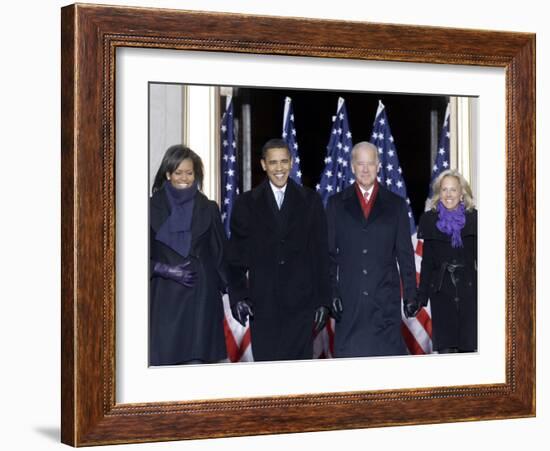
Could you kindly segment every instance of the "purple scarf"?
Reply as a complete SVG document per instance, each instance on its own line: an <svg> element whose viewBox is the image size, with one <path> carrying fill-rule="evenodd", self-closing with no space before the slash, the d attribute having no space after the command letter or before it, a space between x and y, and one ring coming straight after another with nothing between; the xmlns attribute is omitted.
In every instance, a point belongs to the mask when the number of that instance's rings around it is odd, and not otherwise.
<svg viewBox="0 0 550 451"><path fill-rule="evenodd" d="M165 244L179 254L184 257L188 256L191 244L191 226L193 209L195 196L198 189L196 183L193 183L191 187L184 189L177 189L168 181L163 184L164 191L166 194L171 210L170 215L158 230L155 239Z"/></svg>
<svg viewBox="0 0 550 451"><path fill-rule="evenodd" d="M439 230L444 233L451 236L451 246L454 248L463 247L461 236L461 231L466 223L465 212L465 208L463 202L460 202L455 210L448 210L439 200L437 207L439 218L436 225Z"/></svg>

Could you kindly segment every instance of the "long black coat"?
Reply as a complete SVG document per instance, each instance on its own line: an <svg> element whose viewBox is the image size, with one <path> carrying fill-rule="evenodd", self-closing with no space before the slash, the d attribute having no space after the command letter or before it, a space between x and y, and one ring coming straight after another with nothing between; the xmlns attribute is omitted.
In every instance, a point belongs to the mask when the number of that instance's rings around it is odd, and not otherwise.
<svg viewBox="0 0 550 451"><path fill-rule="evenodd" d="M463 351L473 351L477 348L477 212L475 209L466 213L466 223L461 233L463 247L455 248L451 247L451 237L437 229L438 212L432 211L424 212L419 223L418 238L424 239L419 291L419 299L425 303L429 298L432 317L432 338L434 350L442 350L446 348L456 347ZM442 272L441 266L445 263L465 265L456 272L457 288L453 285L449 271Z"/></svg>
<svg viewBox="0 0 550 451"><path fill-rule="evenodd" d="M150 283L150 308L149 329L150 337L149 352L151 365L165 365L181 363L192 360L200 360L206 362L216 362L227 357L223 325L223 305L221 291L223 287L223 251L225 239L217 204L198 191L195 197L191 228L192 240L188 258L185 258L155 238L157 231L170 214L170 206L163 188L152 196L150 203L150 261L166 263L173 265L182 263L189 259L192 267L197 274L197 281L194 287L188 288L174 281L158 277L152 277Z"/></svg>
<svg viewBox="0 0 550 451"><path fill-rule="evenodd" d="M336 324L334 353L336 357L399 355L407 353L401 332L401 303L400 282L402 281L405 296L410 298L416 295L416 275L407 208L403 199L380 186L369 216L365 219L356 191L353 185L328 199L327 213L329 238L330 267L333 295L341 297L344 309L341 321Z"/></svg>
<svg viewBox="0 0 550 451"><path fill-rule="evenodd" d="M232 305L241 299L248 299L253 303L254 318L251 322L252 349L255 360L284 360L313 358L312 331L315 309L321 305L327 305L329 300L328 256L326 218L320 197L313 190L298 185L289 179L282 208L278 210L272 190L267 180L252 190L242 194L236 199L231 218L231 237L229 243L229 260L232 270L230 297Z"/></svg>

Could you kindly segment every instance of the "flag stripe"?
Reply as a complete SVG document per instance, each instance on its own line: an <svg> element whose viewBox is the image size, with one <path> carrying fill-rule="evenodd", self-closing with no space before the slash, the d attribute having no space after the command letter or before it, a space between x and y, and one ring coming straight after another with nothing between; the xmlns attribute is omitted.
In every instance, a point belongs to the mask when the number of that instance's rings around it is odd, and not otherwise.
<svg viewBox="0 0 550 451"><path fill-rule="evenodd" d="M405 342L410 353L416 355L420 355L426 353L415 336L404 322L402 322L401 327L401 331Z"/></svg>
<svg viewBox="0 0 550 451"><path fill-rule="evenodd" d="M416 320L420 323L427 334L430 338L431 340L432 334L432 323L431 316L428 311L427 308L423 307L418 314L416 318Z"/></svg>
<svg viewBox="0 0 550 451"><path fill-rule="evenodd" d="M237 344L226 317L224 317L223 323L227 352L229 360L233 362L239 361L239 354L240 348L238 344Z"/></svg>

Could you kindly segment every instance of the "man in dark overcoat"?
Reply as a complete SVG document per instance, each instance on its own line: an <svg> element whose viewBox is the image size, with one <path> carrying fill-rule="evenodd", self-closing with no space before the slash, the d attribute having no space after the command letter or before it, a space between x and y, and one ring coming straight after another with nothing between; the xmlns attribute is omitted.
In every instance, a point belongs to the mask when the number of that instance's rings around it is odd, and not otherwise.
<svg viewBox="0 0 550 451"><path fill-rule="evenodd" d="M406 201L377 183L379 163L377 148L369 142L360 142L352 150L351 163L356 182L341 192L330 197L327 208L331 281L333 299L341 302L343 309L340 320L336 323L334 352L336 357L353 357L399 355L407 353L401 332L401 284L403 288L404 304L414 309L416 294L416 274Z"/></svg>
<svg viewBox="0 0 550 451"><path fill-rule="evenodd" d="M286 142L280 139L274 139L267 142L262 149L261 165L268 178L259 185L236 199L232 213L228 258L231 270L229 291L233 316L244 325L250 316L250 323L253 355L255 361L278 360L311 359L313 354L313 331L316 312L322 313L330 299L330 285L328 271L328 250L326 218L321 199L315 191L299 185L289 178L292 161Z"/></svg>

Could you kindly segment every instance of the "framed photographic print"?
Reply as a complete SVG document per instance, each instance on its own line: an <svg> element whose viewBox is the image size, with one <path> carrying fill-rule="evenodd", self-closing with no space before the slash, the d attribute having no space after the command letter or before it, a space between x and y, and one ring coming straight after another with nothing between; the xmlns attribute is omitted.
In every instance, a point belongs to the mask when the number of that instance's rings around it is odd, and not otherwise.
<svg viewBox="0 0 550 451"><path fill-rule="evenodd" d="M62 9L62 442L75 446L204 438L534 416L535 410L535 38L532 34L105 6L75 4ZM268 138L280 138L289 115L291 102L300 147L300 182L322 194L322 175L330 171L331 135L345 108L352 142L371 141L381 150L387 128L374 130L377 123L391 128L399 156L399 171L412 197L410 217L418 224L439 148L438 137L449 132L448 158L470 184L479 212L477 338L471 352L449 355L421 344L422 336L432 339L429 312L403 333L418 337L418 347L410 346L406 355L375 356L332 355L328 329L326 351L317 351L316 359L273 358L268 362L254 362L254 339L249 355L238 325L226 324L223 332L227 349L204 365L170 360L158 365L150 360L150 197L157 172L170 183L172 171L159 170L165 150L175 144L184 144L197 152L204 165L202 192L223 210L233 186L247 193L269 174L257 152ZM226 180L223 146L229 128L234 135L240 180L234 184ZM380 182L391 189L393 161L384 162ZM494 200L494 190L507 194ZM232 316L225 304L225 319ZM228 111L234 120L229 127Z"/></svg>

